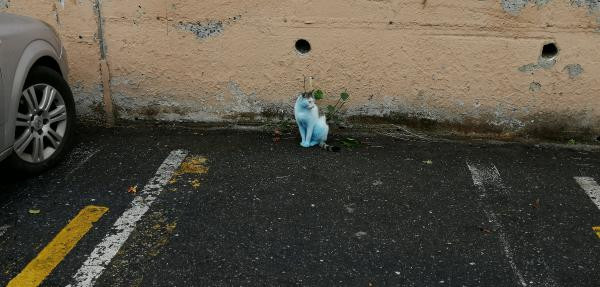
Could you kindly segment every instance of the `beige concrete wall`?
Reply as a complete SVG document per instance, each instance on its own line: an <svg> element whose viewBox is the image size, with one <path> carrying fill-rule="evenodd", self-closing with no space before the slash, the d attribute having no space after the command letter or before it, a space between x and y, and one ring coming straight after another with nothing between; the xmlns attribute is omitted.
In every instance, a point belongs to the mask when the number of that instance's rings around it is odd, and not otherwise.
<svg viewBox="0 0 600 287"><path fill-rule="evenodd" d="M600 134L600 4L595 0L497 0L475 1L453 0L262 0L258 1L190 0L102 0L98 6L95 0L42 1L38 0L0 0L1 11L38 17L57 27L68 51L71 76L81 114L91 117L102 116L102 82L99 67L100 53L99 40L103 38L110 71L110 90L118 117L128 119L134 118L197 121L265 120L264 116L280 113L291 115L295 93L301 90L303 75L313 75L317 80L317 86L330 94L337 94L345 89L351 94L347 115L383 117L396 120L423 119L462 128L510 133L538 134L547 132ZM538 65L542 45L554 41L560 50L554 65ZM313 48L309 54L301 55L294 48L295 40L306 38ZM98 34L98 10L103 21L103 35Z"/></svg>

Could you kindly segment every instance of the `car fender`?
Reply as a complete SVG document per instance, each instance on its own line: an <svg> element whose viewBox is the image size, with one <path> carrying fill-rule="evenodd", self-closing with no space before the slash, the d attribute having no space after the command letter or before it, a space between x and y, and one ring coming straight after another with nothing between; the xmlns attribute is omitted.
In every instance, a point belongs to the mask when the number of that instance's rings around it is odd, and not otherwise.
<svg viewBox="0 0 600 287"><path fill-rule="evenodd" d="M5 132L7 137L11 138L14 137L16 116L20 98L25 81L31 68L36 61L41 58L47 56L52 57L61 67L61 69L65 69L64 64L60 59L61 53L56 51L51 44L43 40L35 40L28 44L21 55L16 68L15 71L10 94L10 107L13 107L8 110L7 128Z"/></svg>

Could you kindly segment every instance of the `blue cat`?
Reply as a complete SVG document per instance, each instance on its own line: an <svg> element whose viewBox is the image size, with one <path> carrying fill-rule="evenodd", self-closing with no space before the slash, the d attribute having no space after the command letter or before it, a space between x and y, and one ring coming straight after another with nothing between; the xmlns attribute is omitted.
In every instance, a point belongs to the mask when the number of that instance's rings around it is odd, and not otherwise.
<svg viewBox="0 0 600 287"><path fill-rule="evenodd" d="M319 144L320 147L329 151L339 151L338 147L333 146L326 144L329 128L326 122L325 116L319 116L318 108L315 103L315 99L311 91L306 93L302 93L297 99L294 109L295 118L299 129L302 140L300 146L308 148Z"/></svg>

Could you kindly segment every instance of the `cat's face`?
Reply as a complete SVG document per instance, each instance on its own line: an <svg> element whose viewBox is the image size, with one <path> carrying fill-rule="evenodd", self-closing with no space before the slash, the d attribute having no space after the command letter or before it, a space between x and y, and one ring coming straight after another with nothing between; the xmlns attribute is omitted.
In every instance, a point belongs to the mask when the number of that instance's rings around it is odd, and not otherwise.
<svg viewBox="0 0 600 287"><path fill-rule="evenodd" d="M301 103L302 107L309 110L314 108L315 106L315 101L314 97L311 96L307 97L303 96L302 99Z"/></svg>

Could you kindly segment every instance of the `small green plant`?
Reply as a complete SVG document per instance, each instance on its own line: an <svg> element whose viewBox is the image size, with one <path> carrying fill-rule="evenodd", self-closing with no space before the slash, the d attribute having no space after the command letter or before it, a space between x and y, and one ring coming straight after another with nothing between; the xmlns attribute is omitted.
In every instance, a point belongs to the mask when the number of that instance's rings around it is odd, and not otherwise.
<svg viewBox="0 0 600 287"><path fill-rule="evenodd" d="M347 137L340 140L339 141L343 146L350 149L359 147L360 146L360 142L356 139L349 137Z"/></svg>
<svg viewBox="0 0 600 287"><path fill-rule="evenodd" d="M328 119L338 124L340 123L342 119L340 115L340 111L341 109L349 99L350 95L346 91L342 92L334 105L327 105L325 110L325 114ZM321 90L315 90L313 94L316 101L317 100L321 100L325 98L325 93Z"/></svg>
<svg viewBox="0 0 600 287"><path fill-rule="evenodd" d="M324 94L322 90L317 90L315 91L314 91L313 95L315 99L316 100L320 100L324 98Z"/></svg>
<svg viewBox="0 0 600 287"><path fill-rule="evenodd" d="M349 100L350 96L347 91L341 92L339 97L334 105L327 105L325 109L325 114L327 119L334 122L339 125L342 119L339 113L341 109L345 104ZM315 100L321 100L325 98L325 94L322 90L318 89L313 89L313 77L308 77L304 76L304 95L308 94L312 94Z"/></svg>
<svg viewBox="0 0 600 287"><path fill-rule="evenodd" d="M570 145L575 145L576 143L577 142L573 139L570 139L567 143Z"/></svg>

